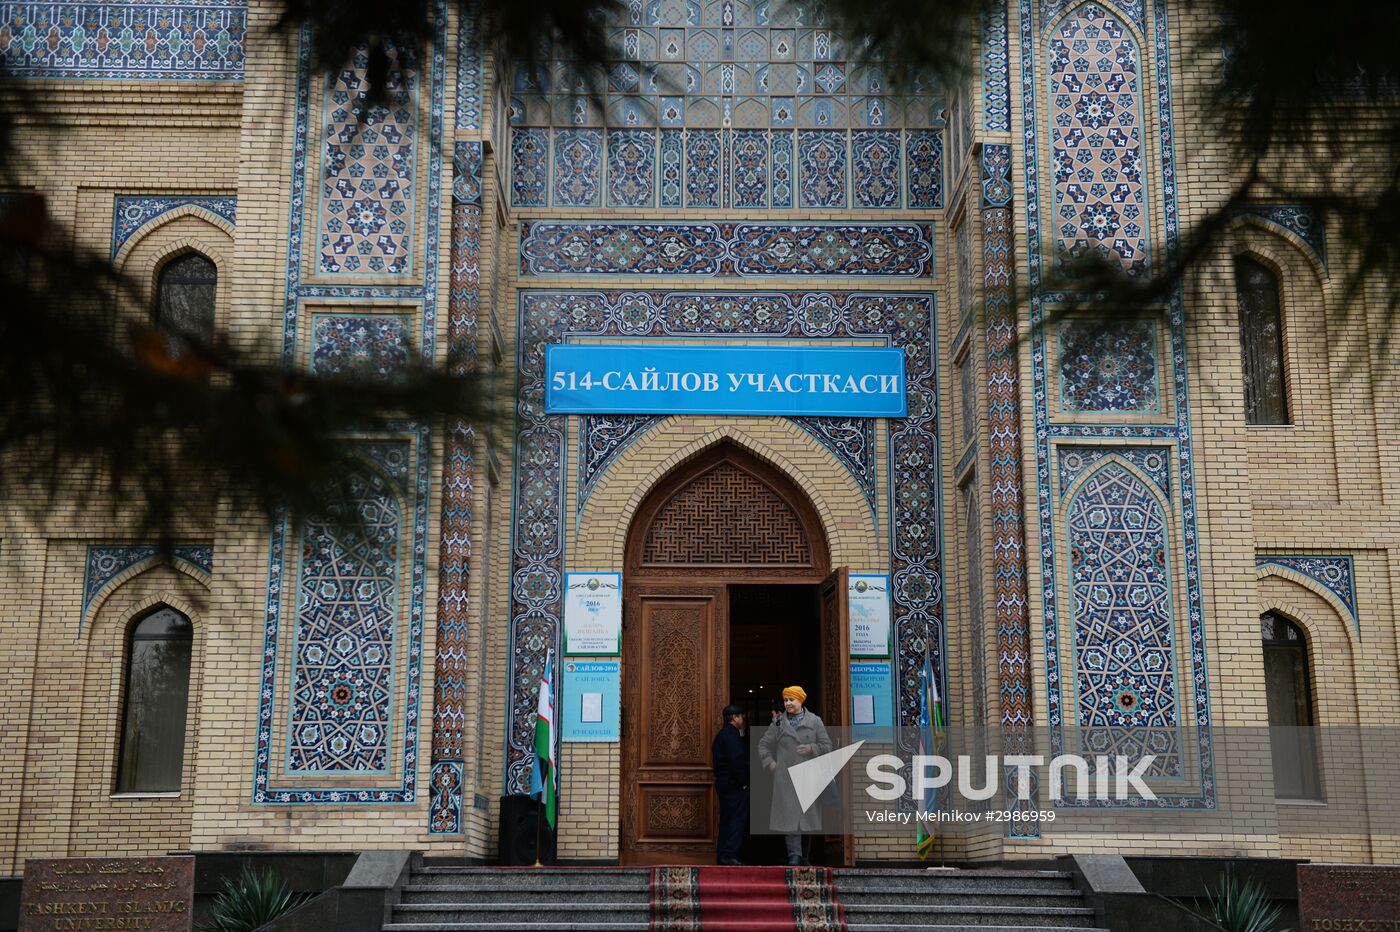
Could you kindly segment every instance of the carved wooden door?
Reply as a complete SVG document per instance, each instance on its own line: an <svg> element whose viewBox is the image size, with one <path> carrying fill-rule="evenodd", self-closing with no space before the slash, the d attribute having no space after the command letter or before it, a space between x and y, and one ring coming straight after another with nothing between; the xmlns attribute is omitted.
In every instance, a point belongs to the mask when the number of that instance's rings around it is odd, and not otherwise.
<svg viewBox="0 0 1400 932"><path fill-rule="evenodd" d="M632 585L627 599L624 644L622 842L621 863L711 863L714 858L718 820L711 759L711 742L718 729L728 681L727 596L725 586Z"/></svg>
<svg viewBox="0 0 1400 932"><path fill-rule="evenodd" d="M842 566L825 579L820 585L822 705L818 713L829 728L848 728L851 722L849 643L848 569ZM854 852L852 826L843 824L840 835L827 835L825 846L828 861L834 861L834 866L854 866ZM850 801L852 792L851 767L847 766L842 772L840 779L843 800Z"/></svg>

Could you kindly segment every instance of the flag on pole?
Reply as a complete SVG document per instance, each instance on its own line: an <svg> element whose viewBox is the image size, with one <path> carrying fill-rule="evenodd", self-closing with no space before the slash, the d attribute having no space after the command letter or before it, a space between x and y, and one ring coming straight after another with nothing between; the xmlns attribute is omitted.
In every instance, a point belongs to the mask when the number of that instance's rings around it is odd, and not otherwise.
<svg viewBox="0 0 1400 932"><path fill-rule="evenodd" d="M547 820L552 829L555 825L557 801L557 759L555 754L552 664L552 656L547 653L546 663L540 684L534 738L534 764L532 772L531 795L539 798L544 806Z"/></svg>
<svg viewBox="0 0 1400 932"><path fill-rule="evenodd" d="M924 666L921 672L919 739L918 754L923 755L933 755L938 753L944 731L944 722L940 695L930 656L926 651ZM916 852L921 860L926 859L933 850L935 835L925 817L937 810L936 790L930 787L918 802L918 810L920 817L917 821Z"/></svg>

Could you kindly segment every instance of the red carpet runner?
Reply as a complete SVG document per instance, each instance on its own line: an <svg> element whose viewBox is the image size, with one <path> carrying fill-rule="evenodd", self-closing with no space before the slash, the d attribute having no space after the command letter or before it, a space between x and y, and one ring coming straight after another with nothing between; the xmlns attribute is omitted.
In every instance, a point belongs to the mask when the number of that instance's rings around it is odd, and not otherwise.
<svg viewBox="0 0 1400 932"><path fill-rule="evenodd" d="M737 867L654 867L651 873L651 928L657 932L833 932L846 929L842 909L835 899L829 868Z"/></svg>

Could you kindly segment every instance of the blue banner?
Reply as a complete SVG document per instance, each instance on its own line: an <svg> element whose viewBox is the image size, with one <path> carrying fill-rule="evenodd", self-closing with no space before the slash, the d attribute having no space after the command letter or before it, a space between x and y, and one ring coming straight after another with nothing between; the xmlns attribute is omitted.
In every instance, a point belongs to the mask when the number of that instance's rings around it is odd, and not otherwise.
<svg viewBox="0 0 1400 932"><path fill-rule="evenodd" d="M620 663L617 659L584 661L564 658L560 665L562 676L562 714L557 715L562 742L614 742L620 740Z"/></svg>
<svg viewBox="0 0 1400 932"><path fill-rule="evenodd" d="M546 347L546 414L714 414L798 416L905 417L907 412L904 353L899 348L802 346L633 345L557 344Z"/></svg>

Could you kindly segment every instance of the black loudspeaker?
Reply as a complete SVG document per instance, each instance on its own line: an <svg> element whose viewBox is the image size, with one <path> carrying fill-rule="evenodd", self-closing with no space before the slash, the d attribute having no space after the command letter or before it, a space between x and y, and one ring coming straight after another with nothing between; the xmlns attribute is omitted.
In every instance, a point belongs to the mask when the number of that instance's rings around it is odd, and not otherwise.
<svg viewBox="0 0 1400 932"><path fill-rule="evenodd" d="M499 863L503 866L530 866L536 862L537 838L539 847L539 862L543 864L556 864L556 844L555 833L546 820L542 804L536 798L526 795L512 795L501 797L498 839L499 845Z"/></svg>

